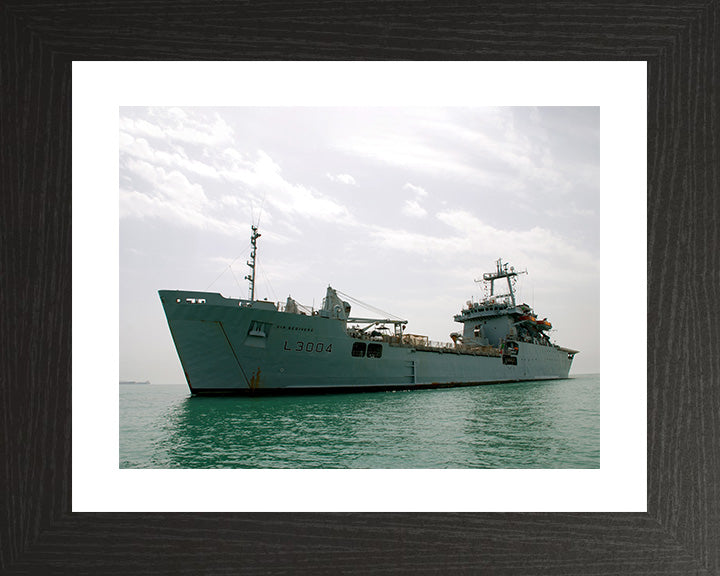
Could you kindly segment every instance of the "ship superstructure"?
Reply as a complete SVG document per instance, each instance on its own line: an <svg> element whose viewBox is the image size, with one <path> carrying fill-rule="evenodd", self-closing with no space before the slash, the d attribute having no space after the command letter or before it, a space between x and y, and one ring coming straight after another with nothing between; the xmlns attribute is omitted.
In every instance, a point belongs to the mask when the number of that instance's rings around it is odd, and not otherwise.
<svg viewBox="0 0 720 576"><path fill-rule="evenodd" d="M284 304L254 299L254 283L257 228L253 226L250 283L250 300L226 298L217 293L163 290L159 292L172 336L192 394L258 394L427 388L471 385L516 381L567 378L576 351L552 344L547 334L551 327L547 319L539 320L528 305L515 303L515 283L520 272L498 259L495 271L483 275L482 281L490 292L479 302L470 301L453 319L463 325L463 331L451 333L451 343L431 342L427 337L406 332L407 321L386 313L376 317L352 316L351 297L328 286L321 309L307 308L289 297Z"/></svg>
<svg viewBox="0 0 720 576"><path fill-rule="evenodd" d="M469 346L477 345L494 347L502 349L515 346L515 341L531 343L541 346L555 347L550 341L547 332L553 327L547 318L538 321L533 310L526 304L516 304L515 285L517 276L526 272L518 272L499 258L496 262L496 271L483 274L483 280L489 288L489 294L480 302L467 301L467 306L453 319L465 326L462 334L454 333L450 335L454 341ZM507 292L499 293L495 291L495 282L507 281Z"/></svg>

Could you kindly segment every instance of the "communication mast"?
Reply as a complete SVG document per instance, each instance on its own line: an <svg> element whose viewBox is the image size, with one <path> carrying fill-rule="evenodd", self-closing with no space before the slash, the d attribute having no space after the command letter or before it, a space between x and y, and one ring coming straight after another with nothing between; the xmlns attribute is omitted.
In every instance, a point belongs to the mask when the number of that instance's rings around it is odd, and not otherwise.
<svg viewBox="0 0 720 576"><path fill-rule="evenodd" d="M516 305L514 289L514 285L517 280L517 275L527 273L527 271L516 272L514 267L510 266L508 270L508 264L502 262L502 259L497 259L496 264L497 268L496 272L484 273L482 280L490 283L490 297L503 298L509 297L513 307ZM494 282L506 277L509 291L507 294L500 294L496 295L494 289ZM476 282L480 282L480 280L476 280Z"/></svg>
<svg viewBox="0 0 720 576"><path fill-rule="evenodd" d="M250 280L250 300L254 302L255 282L256 259L257 239L262 235L258 233L258 228L252 224L251 244L252 248L251 255L251 260L246 263L252 270L251 274L245 276L245 279Z"/></svg>

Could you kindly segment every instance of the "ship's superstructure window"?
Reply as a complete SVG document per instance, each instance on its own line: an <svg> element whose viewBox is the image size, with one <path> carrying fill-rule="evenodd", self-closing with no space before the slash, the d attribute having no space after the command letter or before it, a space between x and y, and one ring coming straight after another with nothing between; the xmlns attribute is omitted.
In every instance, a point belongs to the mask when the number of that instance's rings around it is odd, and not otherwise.
<svg viewBox="0 0 720 576"><path fill-rule="evenodd" d="M367 357L372 358L378 358L382 357L382 344L370 343L367 348Z"/></svg>
<svg viewBox="0 0 720 576"><path fill-rule="evenodd" d="M352 349L352 356L357 357L365 357L366 345L364 342L354 342Z"/></svg>

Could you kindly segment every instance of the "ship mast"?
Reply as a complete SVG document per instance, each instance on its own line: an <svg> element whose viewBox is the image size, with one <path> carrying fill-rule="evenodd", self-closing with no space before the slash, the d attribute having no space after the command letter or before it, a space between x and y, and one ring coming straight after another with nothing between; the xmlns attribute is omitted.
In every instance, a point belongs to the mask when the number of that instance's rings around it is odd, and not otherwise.
<svg viewBox="0 0 720 576"><path fill-rule="evenodd" d="M516 305L513 284L516 278L514 278L520 274L525 273L525 271L519 272L515 271L514 267L510 266L508 270L508 263L503 263L501 258L496 261L497 272L483 273L483 281L490 281L490 296L494 296L494 281L504 278L507 279L509 294L498 296L510 296L513 307Z"/></svg>
<svg viewBox="0 0 720 576"><path fill-rule="evenodd" d="M254 302L255 284L256 259L257 239L262 235L258 233L258 228L252 224L251 244L252 248L251 255L251 260L246 263L252 270L251 274L245 276L245 279L250 280L250 300Z"/></svg>

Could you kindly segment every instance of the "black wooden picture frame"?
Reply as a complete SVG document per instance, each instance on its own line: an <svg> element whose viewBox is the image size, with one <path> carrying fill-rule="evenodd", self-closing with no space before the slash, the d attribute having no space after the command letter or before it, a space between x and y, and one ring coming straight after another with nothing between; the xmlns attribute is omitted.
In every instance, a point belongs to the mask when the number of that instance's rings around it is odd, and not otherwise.
<svg viewBox="0 0 720 576"><path fill-rule="evenodd" d="M91 4L6 0L0 7L0 224L0 570L4 574L328 574L421 573L516 574L720 574L720 345L715 302L720 294L719 206L720 178L720 1L676 2L464 2L434 5L426 0L414 2L162 2L113 1ZM645 60L648 67L648 437L648 513L423 513L123 514L71 512L72 225L71 70L73 60L136 60L140 59L327 60ZM631 354L632 340L618 336L616 353ZM624 320L642 330L645 323L628 309Z"/></svg>

